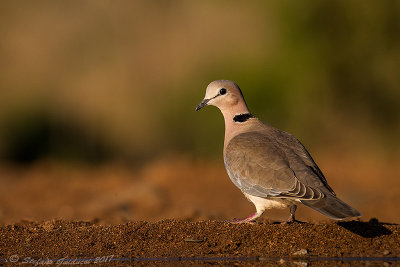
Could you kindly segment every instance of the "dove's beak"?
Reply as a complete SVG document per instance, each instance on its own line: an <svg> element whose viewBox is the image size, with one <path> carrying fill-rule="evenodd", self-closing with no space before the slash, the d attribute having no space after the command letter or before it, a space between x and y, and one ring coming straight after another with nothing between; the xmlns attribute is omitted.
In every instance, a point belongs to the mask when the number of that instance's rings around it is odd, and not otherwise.
<svg viewBox="0 0 400 267"><path fill-rule="evenodd" d="M205 99L201 101L199 105L196 105L198 106L194 109L197 111L201 109L202 108L207 105L207 103L211 100L209 99Z"/></svg>

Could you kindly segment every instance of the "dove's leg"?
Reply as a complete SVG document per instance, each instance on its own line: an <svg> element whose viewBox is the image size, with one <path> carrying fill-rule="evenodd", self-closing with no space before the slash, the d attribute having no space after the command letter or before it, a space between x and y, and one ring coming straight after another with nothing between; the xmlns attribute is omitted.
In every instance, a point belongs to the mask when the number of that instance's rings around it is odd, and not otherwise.
<svg viewBox="0 0 400 267"><path fill-rule="evenodd" d="M258 211L254 213L243 219L234 219L234 220L230 222L232 223L253 223L254 220L261 216L263 212Z"/></svg>
<svg viewBox="0 0 400 267"><path fill-rule="evenodd" d="M292 205L291 207L290 205L290 215L287 221L282 222L282 224L287 224L292 223L296 221L295 218L295 214L297 207L296 205Z"/></svg>

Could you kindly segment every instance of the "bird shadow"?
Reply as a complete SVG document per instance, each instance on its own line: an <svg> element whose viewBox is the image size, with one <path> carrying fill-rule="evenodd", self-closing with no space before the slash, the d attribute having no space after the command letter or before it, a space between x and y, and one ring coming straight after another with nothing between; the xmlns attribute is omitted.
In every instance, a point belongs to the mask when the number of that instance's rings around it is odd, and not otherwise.
<svg viewBox="0 0 400 267"><path fill-rule="evenodd" d="M385 235L389 235L393 232L384 226L387 223L381 223L375 218L371 218L369 222L354 221L338 222L337 224L342 227L357 235L368 238L372 238L379 237Z"/></svg>

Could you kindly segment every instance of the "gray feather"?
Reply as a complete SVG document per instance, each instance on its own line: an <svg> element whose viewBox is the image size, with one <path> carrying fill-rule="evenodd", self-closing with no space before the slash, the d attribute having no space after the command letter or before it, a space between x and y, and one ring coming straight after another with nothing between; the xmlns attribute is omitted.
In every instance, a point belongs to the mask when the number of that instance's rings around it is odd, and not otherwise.
<svg viewBox="0 0 400 267"><path fill-rule="evenodd" d="M279 198L288 198L297 199L307 206L312 208L333 219L340 219L351 217L361 216L361 213L356 210L337 198L334 192L328 184L323 174L303 145L294 136L265 124L264 129L256 131L243 133L236 136L230 141L226 148L224 160L229 176L235 185L247 194L259 197L268 198L274 197Z"/></svg>
<svg viewBox="0 0 400 267"><path fill-rule="evenodd" d="M344 219L350 217L358 217L363 215L360 212L346 204L335 196L331 195L327 195L325 198L318 200L301 200L302 203L307 206L333 219L339 220Z"/></svg>
<svg viewBox="0 0 400 267"><path fill-rule="evenodd" d="M309 154L304 152L304 147L298 147L299 143L295 143L291 146L281 133L272 135L277 132L270 132L256 131L239 134L231 140L226 149L225 158L225 164L232 182L244 192L251 195L261 197L267 197L271 196L280 197L302 199L319 199L324 196L323 189L330 192L331 188L325 188L324 183L313 169L319 170L313 161L309 158Z"/></svg>

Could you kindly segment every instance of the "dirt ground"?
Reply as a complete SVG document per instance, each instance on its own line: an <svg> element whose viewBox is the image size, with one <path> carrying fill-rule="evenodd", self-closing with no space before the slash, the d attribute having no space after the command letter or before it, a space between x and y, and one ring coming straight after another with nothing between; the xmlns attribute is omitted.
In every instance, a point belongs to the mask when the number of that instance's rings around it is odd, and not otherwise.
<svg viewBox="0 0 400 267"><path fill-rule="evenodd" d="M369 223L353 221L349 222L322 224L296 223L289 225L262 223L254 225L244 224L234 224L218 221L207 221L193 222L173 220L163 220L155 223L145 222L132 222L116 225L101 225L91 222L76 222L52 220L40 223L25 222L6 226L0 228L0 258L27 263L32 259L44 261L66 259L97 259L98 261L119 260L128 258L137 260L180 257L181 260L207 258L231 258L246 257L248 262L267 261L273 263L285 261L306 260L311 257L386 257L390 262L390 257L400 257L400 229L399 225L382 224L373 219Z"/></svg>
<svg viewBox="0 0 400 267"><path fill-rule="evenodd" d="M289 210L270 210L254 225L236 225L225 222L230 219L245 217L255 210L230 181L221 162L207 162L180 157L172 157L150 163L138 168L129 168L120 164L112 164L101 166L68 166L45 162L27 167L4 166L0 168L0 265L11 259L38 265L40 260L68 259L70 264L79 264L70 260L90 259L88 263L106 264L112 258L114 263L121 263L121 258L137 258L147 261L167 257L171 260L185 260L192 263L213 259L223 263L240 260L242 264L273 264L294 261L299 257L306 258L308 263L317 257L378 257L382 264L385 258L389 262L400 257L400 213L397 208L400 201L398 172L400 168L397 158L382 160L363 160L329 155L318 162L339 197L361 211L364 216L358 221L334 222L306 207L298 207L297 218L303 222L290 225L277 224L289 216Z"/></svg>

